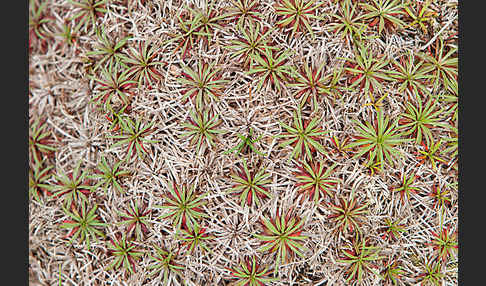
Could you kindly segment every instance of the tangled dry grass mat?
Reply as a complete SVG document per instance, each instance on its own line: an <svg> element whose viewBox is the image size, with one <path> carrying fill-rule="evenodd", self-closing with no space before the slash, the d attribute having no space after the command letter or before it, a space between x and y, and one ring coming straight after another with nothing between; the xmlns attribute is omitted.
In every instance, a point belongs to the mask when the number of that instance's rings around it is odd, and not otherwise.
<svg viewBox="0 0 486 286"><path fill-rule="evenodd" d="M451 0L337 0L241 0L219 1L187 0L31 0L29 8L29 275L31 285L451 285L457 284L457 169L457 66L457 1Z"/></svg>

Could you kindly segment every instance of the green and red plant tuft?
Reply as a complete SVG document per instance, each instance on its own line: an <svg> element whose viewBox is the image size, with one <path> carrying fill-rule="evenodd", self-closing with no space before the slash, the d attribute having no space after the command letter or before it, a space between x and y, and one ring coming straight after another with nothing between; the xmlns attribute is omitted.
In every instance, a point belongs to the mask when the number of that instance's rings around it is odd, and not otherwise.
<svg viewBox="0 0 486 286"><path fill-rule="evenodd" d="M288 159L289 162L292 158L296 159L300 156L305 154L310 161L313 158L312 153L316 151L320 152L322 154L326 154L324 147L319 141L325 135L330 132L322 130L319 126L320 122L320 117L315 117L311 120L304 120L303 121L300 109L293 113L293 127L281 122L280 125L286 129L285 133L277 135L277 138L282 138L285 140L279 146L283 148L290 145L294 148Z"/></svg>
<svg viewBox="0 0 486 286"><path fill-rule="evenodd" d="M265 48L265 52L261 56L259 53L255 53L250 56L255 63L246 74L251 75L256 75L259 79L256 89L260 90L265 87L270 83L272 87L274 87L280 92L284 82L288 82L295 73L294 67L289 63L292 50L278 51L269 48Z"/></svg>
<svg viewBox="0 0 486 286"><path fill-rule="evenodd" d="M241 153L246 153L250 152L250 150L256 153L261 156L265 157L265 154L259 151L254 145L256 143L262 139L263 135L258 136L260 137L254 138L253 129L253 128L249 127L248 135L243 135L239 133L235 134L240 140L240 142L234 147L222 153L225 154L229 154L235 151L236 151L237 155Z"/></svg>
<svg viewBox="0 0 486 286"><path fill-rule="evenodd" d="M436 40L435 50L434 53L424 54L421 55L425 62L424 67L425 71L430 72L432 76L434 89L436 90L439 88L439 84L442 82L444 89L448 89L457 82L458 72L458 58L453 56L457 53L457 47L451 47L447 53L445 53L444 44L443 40L440 37L440 41Z"/></svg>
<svg viewBox="0 0 486 286"><path fill-rule="evenodd" d="M393 81L399 83L398 92L402 93L407 91L411 94L419 94L424 98L429 92L426 86L426 81L432 77L429 73L425 68L425 61L416 56L410 51L407 53L408 57L402 56L398 60L392 60L392 65L395 69L389 71L388 73L392 80Z"/></svg>
<svg viewBox="0 0 486 286"><path fill-rule="evenodd" d="M194 19L199 19L198 27L196 29L200 34L203 41L207 46L211 44L213 35L223 30L223 25L221 21L225 20L227 16L226 14L221 14L222 10L218 8L215 8L216 1L210 1L204 1L204 7L200 8L193 9L188 7L191 15L190 17Z"/></svg>
<svg viewBox="0 0 486 286"><path fill-rule="evenodd" d="M165 195L166 202L161 206L154 206L157 208L166 209L169 211L160 217L163 218L172 217L173 226L178 230L182 227L192 227L198 224L197 219L208 217L208 215L202 211L201 207L207 203L203 200L206 195L199 195L194 191L195 187L194 185L189 188L184 184L178 187L174 181L171 188L169 186L169 194Z"/></svg>
<svg viewBox="0 0 486 286"><path fill-rule="evenodd" d="M29 168L29 193L30 197L34 198L37 202L41 203L41 197L43 194L48 196L52 195L50 191L52 187L48 182L48 181L52 175L50 172L53 166L46 166L45 161L41 162L35 160L35 164Z"/></svg>
<svg viewBox="0 0 486 286"><path fill-rule="evenodd" d="M432 190L428 195L428 196L433 198L434 205L432 206L435 208L440 207L438 208L443 209L446 207L450 207L452 202L451 193L450 189L448 188L443 189L438 185L436 184L432 186Z"/></svg>
<svg viewBox="0 0 486 286"><path fill-rule="evenodd" d="M390 63L384 56L379 57L370 52L369 47L359 44L354 53L354 58L348 59L346 63L347 67L344 69L352 76L348 81L352 84L348 87L353 88L359 86L362 93L366 95L370 93L383 92L383 81L387 80L389 81L393 80L388 75L389 71L384 68Z"/></svg>
<svg viewBox="0 0 486 286"><path fill-rule="evenodd" d="M102 25L101 28L97 28L96 33L98 40L98 47L93 51L86 52L86 56L91 57L95 57L98 63L94 67L93 71L95 71L104 64L111 66L115 63L115 67L119 68L121 67L125 68L126 67L124 63L123 64L124 56L121 51L126 45L128 41L131 37L125 37L118 41L111 41L108 37L104 30Z"/></svg>
<svg viewBox="0 0 486 286"><path fill-rule="evenodd" d="M138 44L138 49L130 46L128 51L127 56L123 55L121 56L125 64L129 65L128 69L128 73L132 80L137 81L139 89L146 85L151 90L155 85L155 83L163 76L157 68L165 63L158 61L154 60L158 55L155 50L155 46L151 46L145 42L139 41Z"/></svg>
<svg viewBox="0 0 486 286"><path fill-rule="evenodd" d="M349 269L346 271L347 275L346 282L348 283L352 280L360 282L363 280L363 276L366 271L379 275L375 270L379 267L375 264L377 260L385 258L384 256L379 256L380 248L375 246L371 246L369 240L358 236L356 233L356 237L353 239L351 244L348 243L346 248L344 248L342 252L343 254L342 259L337 260L337 262L342 263L349 265Z"/></svg>
<svg viewBox="0 0 486 286"><path fill-rule="evenodd" d="M57 150L55 147L51 146L54 142L51 136L52 134L50 130L48 130L48 126L45 119L31 119L29 126L29 146L30 162L32 165L36 161L43 161L42 154L46 155L50 155Z"/></svg>
<svg viewBox="0 0 486 286"><path fill-rule="evenodd" d="M39 49L43 52L46 48L47 44L47 39L50 35L48 30L46 28L46 24L52 21L52 17L46 16L44 11L49 1L43 0L30 0L29 3L29 52L34 48L34 45L38 45Z"/></svg>
<svg viewBox="0 0 486 286"><path fill-rule="evenodd" d="M402 277L406 274L405 272L399 264L400 263L396 260L389 259L388 261L383 261L383 271L381 272L381 276L382 276L386 284L384 285L389 285L393 284L394 286L398 285L400 284L398 284Z"/></svg>
<svg viewBox="0 0 486 286"><path fill-rule="evenodd" d="M413 186L414 181L420 177L416 175L412 173L412 174L408 175L404 172L401 176L401 185L395 188L392 187L391 190L393 192L399 192L400 194L400 200L403 202L405 198L409 200L412 193L416 194L420 191L420 187Z"/></svg>
<svg viewBox="0 0 486 286"><path fill-rule="evenodd" d="M183 61L192 51L194 47L196 41L201 37L210 35L199 32L198 30L201 24L200 23L202 15L197 15L191 19L186 19L187 12L183 10L182 15L178 15L178 20L179 30L177 35L172 35L172 38L164 42L165 45L173 41L178 41L177 47L173 51L174 53L180 49L182 53L181 57Z"/></svg>
<svg viewBox="0 0 486 286"><path fill-rule="evenodd" d="M320 198L325 198L325 196L330 196L330 189L336 186L340 181L333 179L329 179L330 174L334 169L336 165L335 164L328 168L327 169L323 161L316 162L312 162L308 163L305 161L301 161L301 166L297 166L299 172L295 173L299 193L308 193L309 198L313 200L317 204Z"/></svg>
<svg viewBox="0 0 486 286"><path fill-rule="evenodd" d="M147 209L147 204L144 202L140 208L138 203L134 204L132 200L129 209L118 213L122 220L119 225L127 225L126 236L129 238L135 235L137 240L142 240L149 232L149 226L148 217L152 210Z"/></svg>
<svg viewBox="0 0 486 286"><path fill-rule="evenodd" d="M57 26L62 30L60 33L56 33L55 36L61 37L61 41L56 45L55 50L57 50L62 47L62 52L65 56L65 49L73 46L77 48L80 36L79 31L75 29L77 27L74 27L70 24L68 20L65 20L61 27ZM74 51L77 55L80 52L77 50Z"/></svg>
<svg viewBox="0 0 486 286"><path fill-rule="evenodd" d="M298 89L294 95L296 99L301 99L300 106L302 109L305 103L310 103L311 98L313 102L312 106L315 111L317 109L318 101L318 96L325 94L329 94L329 91L326 87L326 83L329 79L330 75L325 75L323 70L326 63L324 61L318 68L312 67L306 60L301 68L298 72L295 78L295 83L290 84L290 86Z"/></svg>
<svg viewBox="0 0 486 286"><path fill-rule="evenodd" d="M363 18L363 15L358 15L360 10L361 9L357 9L357 3L351 6L352 0L345 0L339 2L339 14L331 14L331 18L335 21L329 25L330 29L335 34L341 34L341 38L346 38L347 41L351 40L353 41L360 40L363 34L367 28L367 25L362 22Z"/></svg>
<svg viewBox="0 0 486 286"><path fill-rule="evenodd" d="M380 173L380 172L382 169L383 162L381 161L378 161L374 162L367 162L369 163L365 164L365 168L368 172L370 176L374 176L376 174Z"/></svg>
<svg viewBox="0 0 486 286"><path fill-rule="evenodd" d="M75 6L76 13L71 19L79 22L75 29L75 30L79 30L83 26L85 33L90 25L91 27L91 31L97 27L96 22L97 18L102 17L107 11L106 7L108 0L82 0L78 1L68 0L68 2Z"/></svg>
<svg viewBox="0 0 486 286"><path fill-rule="evenodd" d="M122 134L114 136L109 136L108 138L118 139L119 141L112 145L111 148L117 147L117 146L128 143L127 149L126 160L130 160L136 153L141 159L143 155L149 154L145 148L143 143L156 143L156 140L150 140L146 138L148 135L154 131L153 126L154 122L151 123L144 126L139 118L135 123L130 118L126 118L126 120L120 122Z"/></svg>
<svg viewBox="0 0 486 286"><path fill-rule="evenodd" d="M207 228L203 227L202 229L198 224L194 224L191 228L186 226L182 229L182 236L179 238L183 241L182 246L187 248L191 254L197 249L199 249L202 251L213 252L207 245L204 241L210 240L215 238L206 232Z"/></svg>
<svg viewBox="0 0 486 286"><path fill-rule="evenodd" d="M102 77L100 77L89 75L88 76L97 83L97 89L92 100L100 105L102 105L105 111L109 111L114 97L117 97L125 105L130 104L131 88L136 86L137 82L130 79L129 70L127 69L120 71L117 66L113 67L112 61L108 66L108 68L102 67L101 72Z"/></svg>
<svg viewBox="0 0 486 286"><path fill-rule="evenodd" d="M187 66L183 65L182 78L178 78L178 81L182 83L184 87L181 92L183 96L181 100L195 99L196 105L196 109L201 109L204 103L210 102L210 99L218 100L222 93L225 85L229 81L221 79L220 68L216 68L216 61L209 64L201 60L197 64L197 70L194 70Z"/></svg>
<svg viewBox="0 0 486 286"><path fill-rule="evenodd" d="M81 204L81 209L79 210L73 206L71 212L63 206L63 210L66 216L70 218L69 220L64 220L60 228L71 229L71 231L64 237L67 238L71 237L70 243L72 244L75 239L79 237L79 242L81 243L85 242L89 251L91 248L91 244L90 239L95 239L93 240L98 241L98 236L104 238L105 234L100 230L96 227L103 227L108 225L100 221L98 216L96 213L98 206L96 205L90 210L87 211L86 201L82 201Z"/></svg>
<svg viewBox="0 0 486 286"><path fill-rule="evenodd" d="M436 286L440 286L442 285L442 281L445 276L445 275L442 271L442 265L440 261L436 261L434 258L423 264L425 271L416 276L420 279L420 285L423 286L432 285Z"/></svg>
<svg viewBox="0 0 486 286"><path fill-rule="evenodd" d="M311 34L312 38L315 38L312 28L309 22L311 18L312 19L317 19L318 20L323 18L315 14L317 9L325 4L321 2L316 3L316 0L279 0L274 6L275 12L277 16L277 22L275 25L281 29L290 28L292 29L292 35L300 31L304 32L306 30Z"/></svg>
<svg viewBox="0 0 486 286"><path fill-rule="evenodd" d="M110 105L108 105L108 111L105 115L105 118L111 123L109 129L111 131L117 131L119 130L121 125L120 122L124 120L125 117L126 119L127 114L130 109L130 105L126 104L127 105L124 105L120 108L115 109Z"/></svg>
<svg viewBox="0 0 486 286"><path fill-rule="evenodd" d="M259 4L259 0L231 0L232 6L230 7L225 15L226 20L236 21L236 25L238 29L241 29L245 23L245 22L249 23L254 22L259 23L263 17L262 14L258 8Z"/></svg>
<svg viewBox="0 0 486 286"><path fill-rule="evenodd" d="M342 98L345 91L352 91L352 89L341 84L340 85L340 81L344 78L342 77L344 70L343 66L338 66L333 68L332 74L325 75L325 79L327 83L322 86L321 88L321 92L330 96L337 98Z"/></svg>
<svg viewBox="0 0 486 286"><path fill-rule="evenodd" d="M182 124L185 130L182 134L182 137L190 137L190 144L192 145L196 144L196 149L199 153L204 142L206 142L207 147L215 147L215 143L216 135L225 133L227 132L216 128L222 123L222 121L217 114L214 115L207 109L202 112L195 111L191 111L191 116L187 120L189 121Z"/></svg>
<svg viewBox="0 0 486 286"><path fill-rule="evenodd" d="M400 221L394 221L388 218L384 219L385 224L383 232L381 236L384 239L393 240L397 240L398 236L399 237L400 233L405 232L406 229L404 224L400 224Z"/></svg>
<svg viewBox="0 0 486 286"><path fill-rule="evenodd" d="M276 217L272 219L260 218L260 222L263 227L263 234L254 234L255 237L259 239L264 246L259 249L259 251L265 251L276 252L276 258L274 272L275 275L281 263L287 263L296 254L303 259L304 253L308 249L302 245L302 242L309 237L302 235L302 228L305 222L305 218L301 219L292 215L292 210L290 210L285 214L283 213L283 209L281 208L277 210Z"/></svg>
<svg viewBox="0 0 486 286"><path fill-rule="evenodd" d="M255 62L256 54L263 58L266 50L273 50L278 49L277 47L272 45L268 38L273 30L263 26L258 22L254 23L250 22L247 27L240 27L239 30L242 35L235 40L230 41L231 45L225 46L226 48L234 50L230 54L231 58L235 58L238 57L238 61L243 63L243 67L248 70Z"/></svg>
<svg viewBox="0 0 486 286"><path fill-rule="evenodd" d="M372 20L369 24L370 27L376 26L378 23L378 33L381 34L385 30L391 31L395 28L403 28L407 24L397 17L405 12L403 10L404 6L400 0L373 0L366 3L360 3L366 12L362 17L366 20Z"/></svg>
<svg viewBox="0 0 486 286"><path fill-rule="evenodd" d="M57 197L64 196L64 202L65 206L72 208L75 204L81 203L81 201L87 202L88 198L92 191L92 187L87 180L88 173L85 169L81 172L79 171L81 163L79 160L79 163L75 166L74 170L67 174L61 173L61 176L56 175L57 185L53 186L53 197Z"/></svg>
<svg viewBox="0 0 486 286"><path fill-rule="evenodd" d="M438 253L438 259L440 259L442 263L446 263L448 258L453 255L453 251L458 249L457 235L457 231L453 232L450 228L450 224L446 227L441 226L442 230L438 233L431 231L433 238L431 243L427 243L428 246L432 246L434 250Z"/></svg>
<svg viewBox="0 0 486 286"><path fill-rule="evenodd" d="M423 147L423 150L418 150L417 155L420 155L416 158L419 159L419 164L423 164L427 161L431 164L434 171L437 171L437 165L438 161L440 163L447 164L447 163L444 158L439 157L440 152L440 148L443 142L443 141L442 137L438 142L435 142L431 140L430 143L426 144L423 142L421 143L421 147Z"/></svg>
<svg viewBox="0 0 486 286"><path fill-rule="evenodd" d="M356 140L348 145L347 148L359 147L359 151L354 156L355 159L367 153L368 157L368 164L375 162L384 162L385 158L390 164L393 164L392 157L398 157L400 153L394 147L400 144L411 140L409 139L401 139L402 134L398 131L396 122L390 124L390 119L388 116L384 118L383 111L380 110L372 125L370 122L363 123L353 120L357 127L359 135L354 137Z"/></svg>
<svg viewBox="0 0 486 286"><path fill-rule="evenodd" d="M416 26L420 28L424 35L428 35L428 28L426 24L429 22L432 22L433 17L434 17L438 14L429 8L429 6L432 2L432 0L427 0L423 2L414 1L410 2L404 8L407 17L408 25L405 27L414 27ZM410 5L414 4L414 6Z"/></svg>
<svg viewBox="0 0 486 286"><path fill-rule="evenodd" d="M332 214L327 217L337 223L336 224L337 229L341 232L349 231L351 233L356 229L360 233L360 225L362 224L365 217L364 215L368 213L367 204L362 204L356 200L354 194L350 194L352 195L347 199L340 197L339 200L339 205L331 203L331 208Z"/></svg>
<svg viewBox="0 0 486 286"><path fill-rule="evenodd" d="M406 107L406 112L402 114L398 122L399 128L405 130L404 135L411 135L416 138L415 143L422 143L424 138L427 145L434 141L433 137L432 130L436 130L440 127L447 128L447 124L440 121L442 120L441 116L444 112L444 108L438 109L438 102L430 98L424 107L421 99L417 98L418 105L414 106L408 101Z"/></svg>
<svg viewBox="0 0 486 286"><path fill-rule="evenodd" d="M110 255L114 257L112 262L106 270L117 269L123 266L127 270L132 274L136 272L136 260L145 254L140 251L135 249L136 245L131 241L127 239L126 235L121 235L117 233L114 240L110 238L110 244L108 244L108 251Z"/></svg>
<svg viewBox="0 0 486 286"><path fill-rule="evenodd" d="M108 164L105 157L102 154L101 160L97 168L93 171L93 175L89 176L89 178L94 180L99 179L99 182L92 188L95 190L101 187L101 190L106 193L107 190L111 187L120 193L125 193L119 182L119 179L124 176L129 176L130 172L126 170L121 170L120 166L123 161L116 162L111 168Z"/></svg>
<svg viewBox="0 0 486 286"><path fill-rule="evenodd" d="M163 272L163 285L168 285L169 279L169 275L172 273L180 277L183 277L181 270L185 270L183 266L175 261L175 259L178 253L164 249L154 245L155 255L153 256L149 253L149 257L152 263L148 266L148 270L154 270L148 274L151 276Z"/></svg>
<svg viewBox="0 0 486 286"><path fill-rule="evenodd" d="M335 135L333 135L330 139L331 142L334 148L332 149L330 153L334 154L338 154L341 156L348 157L347 148L347 146L349 141L349 137L345 137L341 140Z"/></svg>
<svg viewBox="0 0 486 286"><path fill-rule="evenodd" d="M231 279L237 279L234 285L241 286L264 286L265 284L276 280L278 278L269 277L271 271L268 268L268 266L263 268L257 261L255 255L250 258L252 259L248 258L240 262L240 266L237 268L232 268L234 269L227 268L231 274Z"/></svg>
<svg viewBox="0 0 486 286"><path fill-rule="evenodd" d="M255 172L249 170L247 166L246 160L243 160L243 168L239 167L237 172L231 174L234 184L228 191L228 193L236 193L240 194L241 208L246 204L252 206L254 202L258 208L261 206L261 200L265 198L272 198L269 189L265 185L270 183L272 180L269 178L271 174L265 173L265 169L261 169Z"/></svg>
<svg viewBox="0 0 486 286"><path fill-rule="evenodd" d="M175 48L174 52L181 48L182 50L182 60L184 60L193 49L195 43L202 40L207 47L211 44L213 35L222 30L222 26L221 22L229 15L224 14L220 15L221 10L214 7L214 3L209 3L205 0L204 7L200 8L192 6L192 8L184 4L185 9L180 9L182 12L177 16L178 18L179 30L177 35L170 35L173 37L164 43L165 44L175 41L179 42L177 47Z"/></svg>

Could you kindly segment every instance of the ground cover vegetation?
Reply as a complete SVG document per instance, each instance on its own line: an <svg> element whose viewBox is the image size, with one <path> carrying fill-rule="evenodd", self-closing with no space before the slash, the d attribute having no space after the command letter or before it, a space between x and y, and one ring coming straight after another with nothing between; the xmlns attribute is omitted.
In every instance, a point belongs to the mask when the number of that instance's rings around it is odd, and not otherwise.
<svg viewBox="0 0 486 286"><path fill-rule="evenodd" d="M457 285L458 213L458 100L457 1L453 0L187 0L29 0L29 165L29 278L31 285L367 285Z"/></svg>

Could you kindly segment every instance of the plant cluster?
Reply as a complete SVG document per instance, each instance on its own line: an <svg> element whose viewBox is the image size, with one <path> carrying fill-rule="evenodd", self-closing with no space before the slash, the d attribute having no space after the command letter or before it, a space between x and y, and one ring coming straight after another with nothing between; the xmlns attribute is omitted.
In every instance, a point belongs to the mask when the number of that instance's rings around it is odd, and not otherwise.
<svg viewBox="0 0 486 286"><path fill-rule="evenodd" d="M291 209L284 214L283 209L279 209L275 217L270 219L263 217L260 221L263 227L263 234L255 234L255 237L261 240L262 246L258 251L267 252L275 252L275 263L274 274L276 274L279 266L290 261L291 258L296 255L303 258L307 248L302 244L308 237L301 234L306 218L302 219L293 215Z"/></svg>
<svg viewBox="0 0 486 286"><path fill-rule="evenodd" d="M360 233L360 225L363 223L364 215L369 212L367 209L367 205L363 204L356 200L353 192L349 198L340 198L338 204L331 203L332 214L327 217L335 222L337 229L342 232L352 232L356 229Z"/></svg>
<svg viewBox="0 0 486 286"><path fill-rule="evenodd" d="M166 197L166 203L156 207L169 210L160 218L171 218L173 225L176 229L187 228L191 228L198 225L197 220L208 216L203 212L201 208L206 202L204 200L204 195L200 195L196 193L194 185L188 188L185 184L179 187L174 182L169 190L169 193Z"/></svg>
<svg viewBox="0 0 486 286"><path fill-rule="evenodd" d="M233 277L233 279L237 279L237 285L259 286L276 280L276 278L270 277L271 273L268 267L264 267L256 261L256 257L252 255L251 260L248 258L241 262L238 268L228 269Z"/></svg>
<svg viewBox="0 0 486 286"><path fill-rule="evenodd" d="M138 271L143 280L159 275L168 286L172 279L187 283L196 259L201 266L219 269L220 263L226 263L226 273L218 278L231 281L236 285L269 285L295 282L295 266L303 268L317 248L314 222L323 218L327 226L336 231L330 238L346 242L336 250L344 284L360 283L376 274L388 284L398 285L412 274L404 270L403 257L385 259L380 249L391 243L400 243L413 226L402 221L400 216L383 215L383 221L367 233L373 217L382 209L366 196L374 196L379 190L366 193L356 188L347 196L345 175L351 173L356 183L363 179L377 186L386 185L382 200L391 200L393 211L403 210L398 205L413 198L413 203L406 205L413 215L424 207L443 216L455 210L455 184L434 183L428 194L423 186L430 178L457 175L458 137L458 47L442 32L435 32L438 4L431 1L365 0L275 0L270 4L257 0L205 1L168 1L161 3L141 1L68 0L63 8L44 0L29 0L29 54L43 55L54 41L55 55L73 61L72 67L89 86L86 97L94 111L84 109L94 122L102 122L103 141L95 159L83 158L74 164L64 163L69 133L49 119L59 113L75 118L64 94L54 97L54 110L40 116L33 106L29 123L29 197L36 208L50 207L52 201L58 203L59 228L68 230L65 235L75 252L87 249L89 254L105 248L108 263L102 269L116 272L123 268L128 276ZM456 260L457 232L442 224L432 231L425 246L432 255L415 278L419 283L438 285L446 278L445 265ZM245 240L246 249L218 248L221 234L212 226L220 224L220 211L228 203L233 207L222 212L260 220L256 233L247 235L237 228L232 235ZM246 106L257 114L265 102L271 102L281 118L270 116L269 122L241 126L223 110ZM163 177L174 170L178 171L163 190L143 190L156 200L155 204L131 189L141 177ZM214 181L193 173L205 157L233 163L223 167ZM381 46L404 35L423 45L420 49L392 51ZM197 152L189 167L174 166L169 148L185 153ZM165 132L179 131L178 139L195 148L184 149L185 145L166 146ZM150 28L139 26L135 15L156 11L163 16L144 20ZM235 255L247 250L249 255L233 261L221 259L229 249ZM238 87L248 86L248 97L229 98ZM284 207L282 190L285 186L292 203ZM151 164L151 171L149 176L140 171L141 166ZM412 170L399 169L398 176L386 176L409 163ZM331 119L353 119L349 127ZM62 19L55 18L58 9L69 15ZM125 10L131 21L117 15ZM112 208L111 203L120 199L123 203ZM218 183L230 182L220 191ZM202 283L214 283L208 275ZM224 137L234 127L231 139ZM327 42L329 36L341 40ZM165 239L147 244L160 236ZM292 167L296 172L281 172ZM113 209L117 215L106 214Z"/></svg>
<svg viewBox="0 0 486 286"><path fill-rule="evenodd" d="M353 280L363 281L363 275L368 272L374 273L375 275L379 275L376 271L377 267L376 262L377 261L384 258L383 256L379 256L380 248L372 245L371 245L369 240L360 236L356 235L356 236L349 245L348 243L347 248L342 250L342 259L338 260L337 262L345 264L348 266L346 273L347 276L346 281L348 283Z"/></svg>
<svg viewBox="0 0 486 286"><path fill-rule="evenodd" d="M246 204L251 206L252 204L261 205L261 200L265 198L270 198L271 196L269 189L265 185L271 182L270 178L270 174L266 173L264 169L259 170L256 172L250 171L247 166L246 160L244 160L242 168L240 167L238 171L231 175L234 185L228 192L231 193L238 193L240 197L241 205L242 207Z"/></svg>

